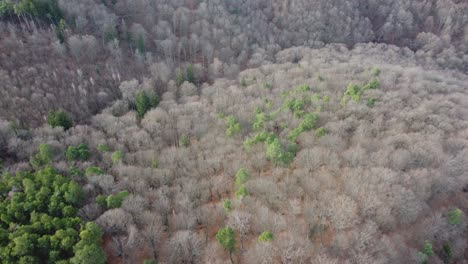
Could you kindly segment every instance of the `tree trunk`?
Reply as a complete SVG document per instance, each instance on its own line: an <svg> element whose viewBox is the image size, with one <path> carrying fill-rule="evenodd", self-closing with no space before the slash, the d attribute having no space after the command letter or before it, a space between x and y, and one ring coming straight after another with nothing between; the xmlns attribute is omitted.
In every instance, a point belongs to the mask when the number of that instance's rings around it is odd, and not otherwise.
<svg viewBox="0 0 468 264"><path fill-rule="evenodd" d="M242 255L243 249L243 236L241 233L240 237L240 241L241 249L240 251Z"/></svg>
<svg viewBox="0 0 468 264"><path fill-rule="evenodd" d="M152 252L153 258L156 262L157 264L157 259L158 255L157 257L156 247L154 242L151 238L150 241Z"/></svg>

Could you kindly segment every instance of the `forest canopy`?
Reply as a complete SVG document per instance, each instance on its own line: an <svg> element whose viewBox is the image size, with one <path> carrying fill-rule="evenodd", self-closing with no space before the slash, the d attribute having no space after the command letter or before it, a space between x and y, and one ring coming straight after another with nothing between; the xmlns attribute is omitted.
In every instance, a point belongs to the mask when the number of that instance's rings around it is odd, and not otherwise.
<svg viewBox="0 0 468 264"><path fill-rule="evenodd" d="M465 263L468 254L468 2L459 0L235 0L0 0L0 263L119 263L235 263L322 264Z"/></svg>
<svg viewBox="0 0 468 264"><path fill-rule="evenodd" d="M77 212L83 201L84 192L78 184L59 174L51 167L47 166L35 172L18 172L14 174L4 173L0 182L0 230L1 236L0 245L0 258L2 263L66 263L65 261L72 263L106 263L106 257L101 248L102 231L95 223L91 222L86 223L78 216Z"/></svg>

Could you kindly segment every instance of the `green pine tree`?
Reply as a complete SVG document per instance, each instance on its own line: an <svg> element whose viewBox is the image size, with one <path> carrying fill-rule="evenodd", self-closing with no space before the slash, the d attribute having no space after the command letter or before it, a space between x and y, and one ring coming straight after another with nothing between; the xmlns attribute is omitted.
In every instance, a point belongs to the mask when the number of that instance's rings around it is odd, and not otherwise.
<svg viewBox="0 0 468 264"><path fill-rule="evenodd" d="M235 238L234 233L231 227L226 227L222 228L217 232L216 237L217 240L221 245L229 254L231 261L233 263L232 256L233 251L234 253L236 241Z"/></svg>
<svg viewBox="0 0 468 264"><path fill-rule="evenodd" d="M142 91L138 93L135 100L135 105L137 113L137 115L140 119L144 117L145 114L151 106L149 97L147 96L146 92Z"/></svg>

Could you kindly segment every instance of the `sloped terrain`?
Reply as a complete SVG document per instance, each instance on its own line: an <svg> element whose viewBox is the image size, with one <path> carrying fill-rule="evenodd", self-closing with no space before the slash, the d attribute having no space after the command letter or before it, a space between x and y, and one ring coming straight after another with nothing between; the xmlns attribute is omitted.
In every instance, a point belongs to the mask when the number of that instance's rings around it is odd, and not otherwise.
<svg viewBox="0 0 468 264"><path fill-rule="evenodd" d="M112 263L139 263L144 259L157 259L158 263L229 263L229 249L224 251L215 234L224 226L232 227L236 241L231 256L234 263L463 263L467 258L468 118L467 76L458 71L440 70L419 64L410 50L382 44L360 44L350 51L343 45L332 44L320 49L301 47L286 49L276 54L275 62L243 71L234 79L219 79L198 86L186 81L179 86L171 80L158 105L139 118L137 112L125 105L134 101L132 81L119 87L125 98L92 117L87 125L78 125L66 131L45 125L29 131L29 135L20 137L4 122L2 126L3 146L5 158L5 171L30 170L26 162L40 143L46 143L54 149L52 165L82 184L87 198L79 212L85 220L95 221L103 228L106 254ZM70 158L69 147L85 143L92 153L89 159ZM139 84L144 88L159 80L154 76ZM273 240L258 237L266 231L271 232Z"/></svg>
<svg viewBox="0 0 468 264"><path fill-rule="evenodd" d="M198 77L196 85L213 81L218 78L236 78L240 71L270 63L275 63L275 54L284 49L299 46L319 48L331 43L341 43L351 48L360 43L384 43L410 49L415 63L434 68L453 69L467 73L468 9L467 1L445 0L387 0L383 1L369 0L338 1L322 0L307 1L299 0L274 1L266 0L245 1L197 0L169 0L146 1L122 0L79 0L74 1L56 0L1 0L0 5L0 52L1 118L20 123L24 127L37 127L45 122L45 117L50 110L63 109L71 113L76 122L83 123L121 96L118 88L121 82L136 79L142 82L144 78L153 78L152 88L160 92L166 91L169 80L174 80L188 65L192 65Z"/></svg>

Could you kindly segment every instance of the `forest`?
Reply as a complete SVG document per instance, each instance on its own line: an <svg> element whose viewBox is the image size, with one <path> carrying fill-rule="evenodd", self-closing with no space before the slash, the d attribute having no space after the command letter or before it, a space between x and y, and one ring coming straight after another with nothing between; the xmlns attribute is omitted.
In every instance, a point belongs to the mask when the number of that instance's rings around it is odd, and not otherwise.
<svg viewBox="0 0 468 264"><path fill-rule="evenodd" d="M0 263L115 264L198 263L229 264L394 264L468 264L468 2L464 0L61 0L0 0Z"/></svg>

